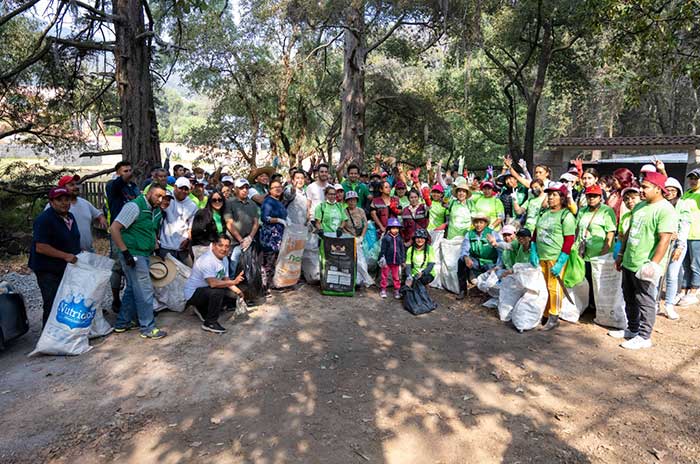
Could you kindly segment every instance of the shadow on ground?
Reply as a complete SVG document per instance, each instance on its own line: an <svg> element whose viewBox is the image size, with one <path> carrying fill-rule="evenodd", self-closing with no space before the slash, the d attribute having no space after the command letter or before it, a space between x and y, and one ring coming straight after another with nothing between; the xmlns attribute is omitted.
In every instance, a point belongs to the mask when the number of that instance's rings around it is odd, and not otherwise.
<svg viewBox="0 0 700 464"><path fill-rule="evenodd" d="M3 462L51 462L63 457L67 462L356 463L497 462L522 463L655 462L655 452L669 462L700 462L698 447L698 346L673 332L656 336L657 344L650 352L624 353L598 326L564 324L556 333L517 333L472 299L469 304L459 304L442 292L433 292L441 306L431 314L415 317L403 310L397 301L381 301L373 291L350 299L319 296L317 288L308 286L297 292L278 294L246 320L232 324L224 336L203 333L192 314L160 314L158 322L173 334L158 342L143 341L136 333L114 335L97 342L94 350L77 358L25 358L39 334L33 333L0 355L0 431L0 457ZM688 331L698 326L699 317L682 320Z"/></svg>

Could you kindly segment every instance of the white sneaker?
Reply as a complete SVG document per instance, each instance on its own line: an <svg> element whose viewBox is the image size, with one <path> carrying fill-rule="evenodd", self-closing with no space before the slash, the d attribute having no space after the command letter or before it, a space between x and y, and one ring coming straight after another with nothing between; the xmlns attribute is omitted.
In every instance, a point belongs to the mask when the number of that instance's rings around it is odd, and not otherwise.
<svg viewBox="0 0 700 464"><path fill-rule="evenodd" d="M645 339L638 335L637 336L620 344L621 347L632 350L643 349L652 347L652 343L650 339Z"/></svg>
<svg viewBox="0 0 700 464"><path fill-rule="evenodd" d="M678 305L679 306L688 306L698 304L699 300L696 294L686 294L679 300Z"/></svg>
<svg viewBox="0 0 700 464"><path fill-rule="evenodd" d="M672 303L673 305L677 305L678 304L680 300L683 295L680 293L679 293L673 298Z"/></svg>
<svg viewBox="0 0 700 464"><path fill-rule="evenodd" d="M626 329L622 330L614 330L608 331L608 335L616 339L628 339L626 340L632 339L638 336L638 332L632 332Z"/></svg>
<svg viewBox="0 0 700 464"><path fill-rule="evenodd" d="M673 305L667 304L669 305L665 305L665 309L666 315L670 320L677 320L681 317L679 315L675 310L675 309Z"/></svg>

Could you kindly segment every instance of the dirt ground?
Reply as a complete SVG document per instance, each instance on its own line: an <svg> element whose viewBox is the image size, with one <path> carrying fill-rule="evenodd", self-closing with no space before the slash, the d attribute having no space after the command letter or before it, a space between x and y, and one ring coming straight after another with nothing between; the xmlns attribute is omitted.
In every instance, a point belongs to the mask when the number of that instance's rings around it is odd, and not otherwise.
<svg viewBox="0 0 700 464"><path fill-rule="evenodd" d="M680 322L659 317L652 350L626 352L598 326L586 321L575 325L564 322L558 331L519 333L496 318L495 311L481 308L479 298L460 303L441 291L431 291L441 305L435 312L417 318L404 311L398 301L382 301L374 290L351 298L320 296L317 287L306 286L296 292L277 294L245 320L225 322L230 331L223 335L204 333L192 313L163 313L157 323L171 334L161 341L143 341L135 331L95 341L93 351L80 356L27 358L39 335L39 312L32 311L32 330L0 355L0 462L7 463L377 463L700 463L699 315L697 308L682 309Z"/></svg>

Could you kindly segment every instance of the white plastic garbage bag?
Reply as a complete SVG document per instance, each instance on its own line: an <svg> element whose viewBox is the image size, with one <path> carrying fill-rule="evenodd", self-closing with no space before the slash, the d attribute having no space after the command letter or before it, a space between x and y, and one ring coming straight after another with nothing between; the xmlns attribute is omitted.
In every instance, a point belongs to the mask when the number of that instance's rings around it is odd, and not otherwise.
<svg viewBox="0 0 700 464"><path fill-rule="evenodd" d="M459 293L458 264L463 238L456 238L451 240L443 239L440 244L440 274L438 274L441 282L442 288L456 294Z"/></svg>
<svg viewBox="0 0 700 464"><path fill-rule="evenodd" d="M76 264L68 264L54 300L51 312L34 351L28 356L41 354L58 355L79 355L92 349L87 339L91 336L103 336L111 332L112 328L103 317L100 305L104 300L109 287L109 282L113 261L109 258L91 253L83 252L78 255Z"/></svg>
<svg viewBox="0 0 700 464"><path fill-rule="evenodd" d="M540 325L541 321L548 299L548 290L542 271L538 268L533 267L526 264L516 264L514 267L514 275L517 281L518 285L522 290L522 295L518 300L514 306L511 315L512 321L517 330L521 331L530 330Z"/></svg>
<svg viewBox="0 0 700 464"><path fill-rule="evenodd" d="M356 238L357 267L356 268L356 284L366 286L364 287L369 287L373 285L374 281L368 271L368 267L361 241Z"/></svg>
<svg viewBox="0 0 700 464"><path fill-rule="evenodd" d="M499 295L499 279L496 272L484 272L477 277L477 288L481 291L489 295L489 296L497 298Z"/></svg>
<svg viewBox="0 0 700 464"><path fill-rule="evenodd" d="M319 237L315 234L310 234L305 246L302 258L302 269L304 277L307 283L315 284L320 282L320 269L319 246Z"/></svg>
<svg viewBox="0 0 700 464"><path fill-rule="evenodd" d="M627 327L627 321L625 309L625 303L622 291L622 273L615 270L613 254L611 253L603 256L590 259L592 275L593 289L593 294L596 307L596 315L594 322L602 326L623 329Z"/></svg>
<svg viewBox="0 0 700 464"><path fill-rule="evenodd" d="M436 261L434 266L436 278L428 285L434 288L442 289L440 274L441 263L440 254L440 245L444 237L444 230L434 230L430 232L431 241L430 245L432 246L435 253Z"/></svg>
<svg viewBox="0 0 700 464"><path fill-rule="evenodd" d="M483 306L490 309L496 309L498 306L499 302L498 298L494 297L481 304Z"/></svg>
<svg viewBox="0 0 700 464"><path fill-rule="evenodd" d="M173 263L177 270L177 275L175 279L167 285L160 287L154 287L154 311L160 311L166 309L176 312L184 312L186 308L186 301L183 290L186 283L191 273L191 268L186 265L175 258L168 254L165 259Z"/></svg>
<svg viewBox="0 0 700 464"><path fill-rule="evenodd" d="M581 315L588 305L589 295L589 284L585 278L583 281L574 287L567 289L574 303L572 303L562 294L562 304L559 316L562 319L572 323L577 323Z"/></svg>
<svg viewBox="0 0 700 464"><path fill-rule="evenodd" d="M275 268L275 272L273 278L273 287L280 288L290 287L296 285L300 277L302 270L302 263L304 251L308 236L308 231L306 226L295 224L288 224L285 228Z"/></svg>
<svg viewBox="0 0 700 464"><path fill-rule="evenodd" d="M513 308L520 298L525 293L519 281L514 274L510 274L501 280L501 286L499 295L498 306L499 319L502 321L510 321Z"/></svg>

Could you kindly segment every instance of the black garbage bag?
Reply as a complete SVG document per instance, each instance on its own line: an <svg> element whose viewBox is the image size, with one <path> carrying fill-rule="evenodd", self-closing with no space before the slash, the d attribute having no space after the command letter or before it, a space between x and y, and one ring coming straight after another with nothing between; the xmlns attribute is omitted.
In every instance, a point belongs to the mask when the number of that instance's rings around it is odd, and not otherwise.
<svg viewBox="0 0 700 464"><path fill-rule="evenodd" d="M238 272L244 271L244 282L241 286L246 303L251 306L262 304L265 300L265 290L263 286L262 273L261 274L262 262L261 255L257 244L253 243L248 249L242 252L239 265Z"/></svg>
<svg viewBox="0 0 700 464"><path fill-rule="evenodd" d="M320 242L320 281L321 293L325 295L346 296L353 296L355 292L357 258L356 257L356 245L355 238L350 236L339 237L328 234L326 234Z"/></svg>
<svg viewBox="0 0 700 464"><path fill-rule="evenodd" d="M420 281L415 280L412 286L403 285L400 291L403 297L403 307L409 312L414 315L418 315L428 313L434 310L437 306L430 296L425 286Z"/></svg>
<svg viewBox="0 0 700 464"><path fill-rule="evenodd" d="M0 349L4 349L6 343L19 337L28 332L29 327L24 300L21 294L15 292L11 285L3 281L0 285L0 291L3 291L0 295Z"/></svg>

